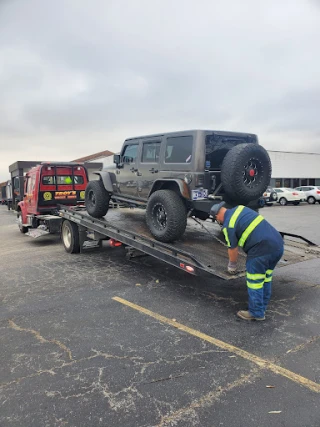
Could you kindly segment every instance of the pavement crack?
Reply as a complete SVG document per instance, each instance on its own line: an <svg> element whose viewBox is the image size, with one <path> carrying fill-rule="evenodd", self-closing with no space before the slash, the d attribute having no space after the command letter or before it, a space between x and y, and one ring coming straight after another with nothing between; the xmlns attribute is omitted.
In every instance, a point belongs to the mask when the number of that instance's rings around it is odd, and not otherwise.
<svg viewBox="0 0 320 427"><path fill-rule="evenodd" d="M168 377L156 379L148 382L143 383L145 384L149 384L165 381L171 380L182 377L188 374L190 372L184 372L186 373L182 373L178 375L172 376L171 375Z"/></svg>
<svg viewBox="0 0 320 427"><path fill-rule="evenodd" d="M71 350L64 344L60 341L55 339L47 339L42 336L39 332L33 329L29 328L25 328L21 327L14 322L11 318L8 322L10 328L20 332L24 332L31 333L39 342L44 343L52 343L56 345L68 355L68 359L72 361L74 360L72 356Z"/></svg>
<svg viewBox="0 0 320 427"><path fill-rule="evenodd" d="M43 374L48 374L53 375L57 374L52 370L54 369L49 369L47 370L41 370L36 372L36 373L26 376L18 378L9 382L0 384L0 389L7 387L13 384L18 384L23 381L29 379L39 376Z"/></svg>
<svg viewBox="0 0 320 427"><path fill-rule="evenodd" d="M294 353L299 351L303 349L309 345L319 340L320 336L318 334L317 336L313 336L311 339L306 342L299 345L291 349L286 352L287 354L290 353Z"/></svg>
<svg viewBox="0 0 320 427"><path fill-rule="evenodd" d="M160 423L155 426L158 427L164 427L172 425L176 425L180 421L190 421L190 419L195 419L197 416L197 410L203 408L212 406L214 402L219 401L222 395L238 387L242 386L251 382L259 375L260 369L255 367L248 375L241 375L238 379L233 382L228 384L224 387L219 387L214 391L209 392L200 398L195 400L190 404L179 409L167 415L161 416Z"/></svg>

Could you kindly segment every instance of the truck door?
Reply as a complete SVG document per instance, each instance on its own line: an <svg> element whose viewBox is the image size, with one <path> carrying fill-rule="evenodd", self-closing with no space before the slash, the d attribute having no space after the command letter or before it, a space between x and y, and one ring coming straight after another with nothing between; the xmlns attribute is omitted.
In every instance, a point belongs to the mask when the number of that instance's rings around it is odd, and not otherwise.
<svg viewBox="0 0 320 427"><path fill-rule="evenodd" d="M137 198L137 180L139 173L138 168L138 164L139 142L135 141L133 143L129 143L124 146L121 156L121 167L116 170L116 174L119 191L119 195L123 195L135 198Z"/></svg>
<svg viewBox="0 0 320 427"><path fill-rule="evenodd" d="M159 171L159 165L161 142L160 138L154 139L146 140L142 142L141 153L138 166L138 171L139 173L137 177L138 185L138 196L143 199L147 200L150 191L154 181L157 179Z"/></svg>
<svg viewBox="0 0 320 427"><path fill-rule="evenodd" d="M26 210L27 214L36 214L37 212L37 198L35 192L35 185L36 177L35 173L29 173L27 176L25 186L24 203L25 201Z"/></svg>

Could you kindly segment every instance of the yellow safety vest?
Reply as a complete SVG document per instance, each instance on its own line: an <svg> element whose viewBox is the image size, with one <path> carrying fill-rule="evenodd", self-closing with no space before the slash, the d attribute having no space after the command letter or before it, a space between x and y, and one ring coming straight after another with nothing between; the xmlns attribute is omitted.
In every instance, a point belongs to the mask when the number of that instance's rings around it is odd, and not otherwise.
<svg viewBox="0 0 320 427"><path fill-rule="evenodd" d="M249 236L253 231L264 219L261 215L258 215L247 227L242 234L238 242L238 246L243 247L246 241ZM239 205L231 217L229 221L228 227L230 228L234 228L237 220L240 214L243 210L245 206ZM223 231L228 246L230 246L230 242L227 230L227 228L224 228Z"/></svg>

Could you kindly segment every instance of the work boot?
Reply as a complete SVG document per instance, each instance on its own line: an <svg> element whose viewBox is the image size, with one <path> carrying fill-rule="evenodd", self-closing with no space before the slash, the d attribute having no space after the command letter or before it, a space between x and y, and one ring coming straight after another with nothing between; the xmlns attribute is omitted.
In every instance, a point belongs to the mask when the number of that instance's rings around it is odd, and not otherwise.
<svg viewBox="0 0 320 427"><path fill-rule="evenodd" d="M244 320L254 320L261 321L265 320L265 316L261 317L256 317L252 316L250 312L248 311L242 310L237 312L237 316Z"/></svg>

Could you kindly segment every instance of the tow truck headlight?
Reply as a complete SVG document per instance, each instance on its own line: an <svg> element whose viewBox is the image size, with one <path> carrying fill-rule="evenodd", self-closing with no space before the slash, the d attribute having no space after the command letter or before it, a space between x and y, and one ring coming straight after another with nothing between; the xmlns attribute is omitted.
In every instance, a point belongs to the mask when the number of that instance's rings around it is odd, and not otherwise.
<svg viewBox="0 0 320 427"><path fill-rule="evenodd" d="M80 193L80 197L83 201L85 198L85 191L81 191Z"/></svg>
<svg viewBox="0 0 320 427"><path fill-rule="evenodd" d="M184 178L185 183L188 185L192 182L192 175L190 174L186 174Z"/></svg>

